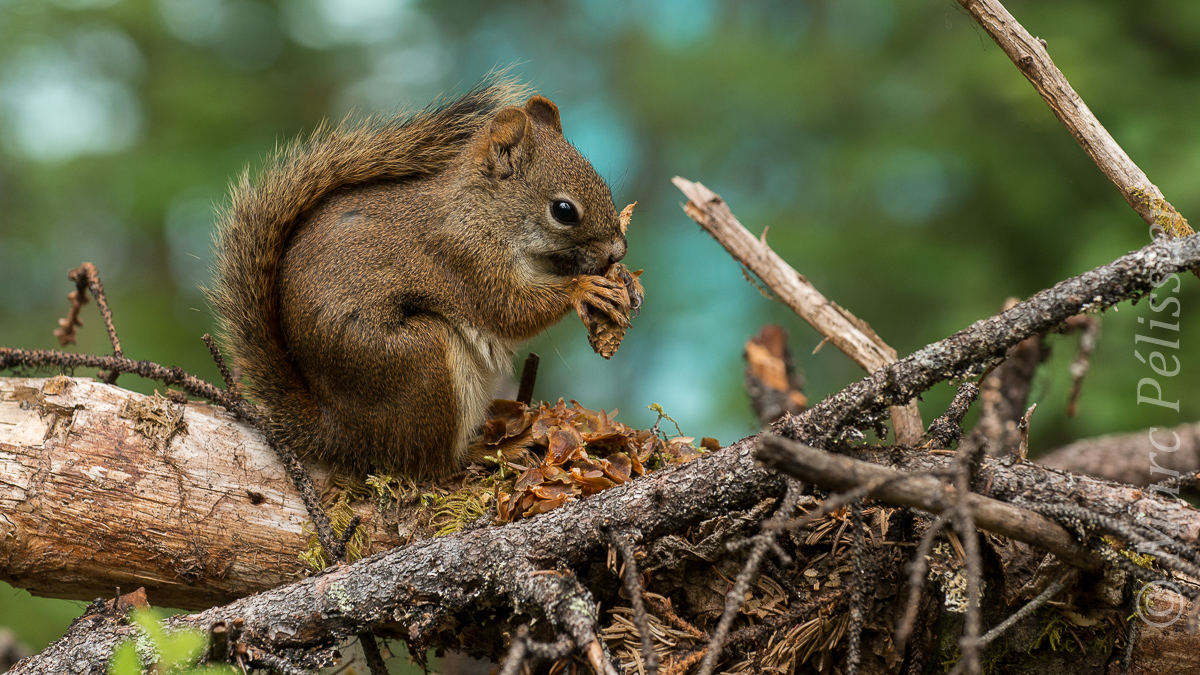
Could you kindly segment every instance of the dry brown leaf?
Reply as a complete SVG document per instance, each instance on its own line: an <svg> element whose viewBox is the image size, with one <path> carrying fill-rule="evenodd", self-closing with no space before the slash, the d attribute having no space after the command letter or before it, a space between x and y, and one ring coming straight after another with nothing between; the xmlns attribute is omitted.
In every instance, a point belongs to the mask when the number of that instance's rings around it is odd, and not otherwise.
<svg viewBox="0 0 1200 675"><path fill-rule="evenodd" d="M626 206L620 213L618 219L621 231L621 234L625 234L631 221L633 211L637 204L635 200L634 202Z"/></svg>
<svg viewBox="0 0 1200 675"><path fill-rule="evenodd" d="M685 462L699 455L689 436L664 440L647 430L635 430L614 419L618 412L593 411L572 400L569 405L561 399L553 405L545 403L532 407L513 401L494 401L474 447L485 447L484 457L494 457L500 452L507 467L518 472L508 491L498 482L495 495L498 521L506 522L548 511L578 497L590 495L627 482L647 472L646 462L653 456L666 463ZM710 448L718 445L712 438L701 442ZM515 447L519 452L509 453Z"/></svg>

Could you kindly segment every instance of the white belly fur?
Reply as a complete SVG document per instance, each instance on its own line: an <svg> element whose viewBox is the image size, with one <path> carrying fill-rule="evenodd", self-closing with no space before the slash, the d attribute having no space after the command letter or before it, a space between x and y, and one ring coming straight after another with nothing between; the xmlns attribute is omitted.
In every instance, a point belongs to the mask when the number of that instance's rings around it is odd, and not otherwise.
<svg viewBox="0 0 1200 675"><path fill-rule="evenodd" d="M512 360L519 342L505 339L471 326L460 325L455 327L447 356L453 376L452 384L462 416L455 452L456 463L463 459L469 439L474 435L484 416L502 379L512 372Z"/></svg>

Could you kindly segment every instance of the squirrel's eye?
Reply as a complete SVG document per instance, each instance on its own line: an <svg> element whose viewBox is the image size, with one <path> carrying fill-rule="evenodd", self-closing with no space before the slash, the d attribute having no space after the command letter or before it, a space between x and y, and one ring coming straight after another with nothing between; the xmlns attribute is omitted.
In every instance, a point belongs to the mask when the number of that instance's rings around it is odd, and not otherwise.
<svg viewBox="0 0 1200 675"><path fill-rule="evenodd" d="M553 200L551 204L551 215L559 222L566 225L575 225L579 223L579 215L575 206L568 201L562 200Z"/></svg>

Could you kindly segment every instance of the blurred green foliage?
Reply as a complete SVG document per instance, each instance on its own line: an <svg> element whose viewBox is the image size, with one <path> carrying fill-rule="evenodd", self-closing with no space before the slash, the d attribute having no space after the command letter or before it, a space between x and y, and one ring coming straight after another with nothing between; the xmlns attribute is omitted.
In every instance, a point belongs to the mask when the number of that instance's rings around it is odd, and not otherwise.
<svg viewBox="0 0 1200 675"><path fill-rule="evenodd" d="M659 401L690 435L733 440L755 430L741 386L741 344L768 321L790 329L814 401L864 374L832 347L810 356L820 337L744 281L737 264L683 215L672 175L701 181L724 196L740 219L756 233L769 226L771 245L828 296L870 323L902 356L996 312L1008 296L1023 297L1147 243L1147 231L999 49L952 0L901 2L897 0L520 0L505 3L381 0L0 0L0 344L55 349L51 329L66 310L67 270L88 259L99 266L126 352L220 381L199 338L214 323L199 288L207 277L213 206L223 203L227 182L282 143L331 118L423 106L442 92L461 91L496 66L509 66L561 106L565 132L612 182L618 207L638 199L627 264L645 270L646 306L611 363L591 354L577 321L569 318L530 346L543 355L537 396L576 398L590 407L621 408L627 424L649 426L648 402ZM1052 3L1012 0L1007 5L1032 33L1046 39L1057 64L1125 149L1184 215L1200 213L1200 4L1192 0L1068 0ZM1183 402L1177 412L1135 403L1137 381L1153 373L1134 356L1138 317L1154 316L1144 304L1108 313L1076 418L1064 416L1074 338L1051 338L1057 353L1037 377L1032 446L1037 453L1074 438L1197 420L1200 407L1193 343L1200 343L1200 291L1190 276L1181 289L1181 376L1164 380L1165 397ZM61 632L80 604L22 600L28 595L5 588L0 594L0 625L11 625L35 650ZM78 350L105 353L108 343L94 309L87 310ZM953 391L947 384L925 395L925 420L938 415ZM121 384L148 392L155 386L125 376Z"/></svg>
<svg viewBox="0 0 1200 675"><path fill-rule="evenodd" d="M181 675L233 675L237 672L232 665L195 665L207 646L207 637L203 631L192 629L167 631L161 622L164 617L161 612L152 609L134 610L129 619L142 629L142 639L129 638L117 645L109 665L110 675L141 675L146 672L155 673L177 673ZM144 667L139 651L153 653L156 659L153 665L148 669Z"/></svg>

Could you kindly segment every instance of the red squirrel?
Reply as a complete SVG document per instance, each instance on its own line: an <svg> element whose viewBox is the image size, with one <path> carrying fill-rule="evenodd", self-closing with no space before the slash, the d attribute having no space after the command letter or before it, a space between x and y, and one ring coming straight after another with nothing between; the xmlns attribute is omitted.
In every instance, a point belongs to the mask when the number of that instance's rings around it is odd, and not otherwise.
<svg viewBox="0 0 1200 675"><path fill-rule="evenodd" d="M208 294L220 317L224 344L244 380L245 393L262 408L277 439L301 454L353 473L397 472L416 477L438 477L462 467L469 440L482 422L499 379L509 373L517 346L581 307L627 326L630 300L621 283L601 275L626 254L627 243L607 184L563 135L556 104L508 81L492 81L444 104L410 116L324 130L275 154L254 182L245 174L232 190L232 204L219 222L214 283Z"/></svg>

